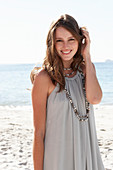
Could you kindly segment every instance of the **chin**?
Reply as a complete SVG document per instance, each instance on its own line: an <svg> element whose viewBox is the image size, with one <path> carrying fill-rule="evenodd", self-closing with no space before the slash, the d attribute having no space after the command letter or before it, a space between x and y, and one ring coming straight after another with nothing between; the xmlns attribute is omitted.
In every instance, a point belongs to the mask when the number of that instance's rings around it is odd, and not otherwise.
<svg viewBox="0 0 113 170"><path fill-rule="evenodd" d="M68 59L64 58L66 59L61 59L65 62L72 62L73 60L73 58L66 58Z"/></svg>

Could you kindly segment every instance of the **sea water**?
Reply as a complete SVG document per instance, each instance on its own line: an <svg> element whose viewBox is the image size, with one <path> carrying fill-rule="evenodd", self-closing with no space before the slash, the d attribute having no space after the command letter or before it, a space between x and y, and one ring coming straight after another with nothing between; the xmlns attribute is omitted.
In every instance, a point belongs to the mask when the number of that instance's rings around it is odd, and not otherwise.
<svg viewBox="0 0 113 170"><path fill-rule="evenodd" d="M2 65L4 64L0 65L0 106L7 107L5 106L15 107L30 106L32 105L31 98L31 93L30 89L32 88L32 84L30 80L30 73L33 68L36 65L34 64L12 64L6 65L8 64ZM113 105L113 62L102 62L98 63L94 63L96 69L96 73L103 92L103 97L101 102L100 105Z"/></svg>

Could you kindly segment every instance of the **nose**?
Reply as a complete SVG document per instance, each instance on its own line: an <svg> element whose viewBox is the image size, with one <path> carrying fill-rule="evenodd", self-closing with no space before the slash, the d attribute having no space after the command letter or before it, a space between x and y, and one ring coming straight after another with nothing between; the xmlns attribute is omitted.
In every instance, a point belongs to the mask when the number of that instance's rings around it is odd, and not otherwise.
<svg viewBox="0 0 113 170"><path fill-rule="evenodd" d="M63 47L64 49L68 49L69 45L68 42L64 41L63 43Z"/></svg>

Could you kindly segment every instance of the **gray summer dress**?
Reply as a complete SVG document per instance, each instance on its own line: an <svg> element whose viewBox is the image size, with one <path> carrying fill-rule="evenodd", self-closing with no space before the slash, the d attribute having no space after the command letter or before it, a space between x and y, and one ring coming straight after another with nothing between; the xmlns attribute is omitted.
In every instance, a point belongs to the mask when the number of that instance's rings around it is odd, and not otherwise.
<svg viewBox="0 0 113 170"><path fill-rule="evenodd" d="M69 99L67 99L65 91L58 93L57 92L59 88L59 84L57 84L57 85L48 98L47 105L46 129L45 135L44 146L44 157L43 170L104 170L104 167L101 158L97 139L95 123L93 107L90 103L90 105L89 120L84 122L80 122L76 116L71 105L69 101ZM85 104L85 100L82 87L82 79L81 75L79 71L78 70L76 74L74 77L70 78L66 77L65 79L66 83L66 87L67 89L70 93L75 106L80 113L84 114L86 113Z"/></svg>

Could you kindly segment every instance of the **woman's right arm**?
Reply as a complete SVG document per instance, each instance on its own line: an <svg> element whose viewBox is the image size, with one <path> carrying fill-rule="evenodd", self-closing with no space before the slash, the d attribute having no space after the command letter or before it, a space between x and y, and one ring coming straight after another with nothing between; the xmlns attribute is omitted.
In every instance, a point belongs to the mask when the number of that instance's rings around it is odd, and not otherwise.
<svg viewBox="0 0 113 170"><path fill-rule="evenodd" d="M34 170L43 170L43 166L44 150L44 138L45 134L46 120L46 106L48 91L49 84L48 77L47 73L45 71L41 71L38 75L36 75L33 85L32 90L32 99L33 113L34 131L33 149L33 156Z"/></svg>

